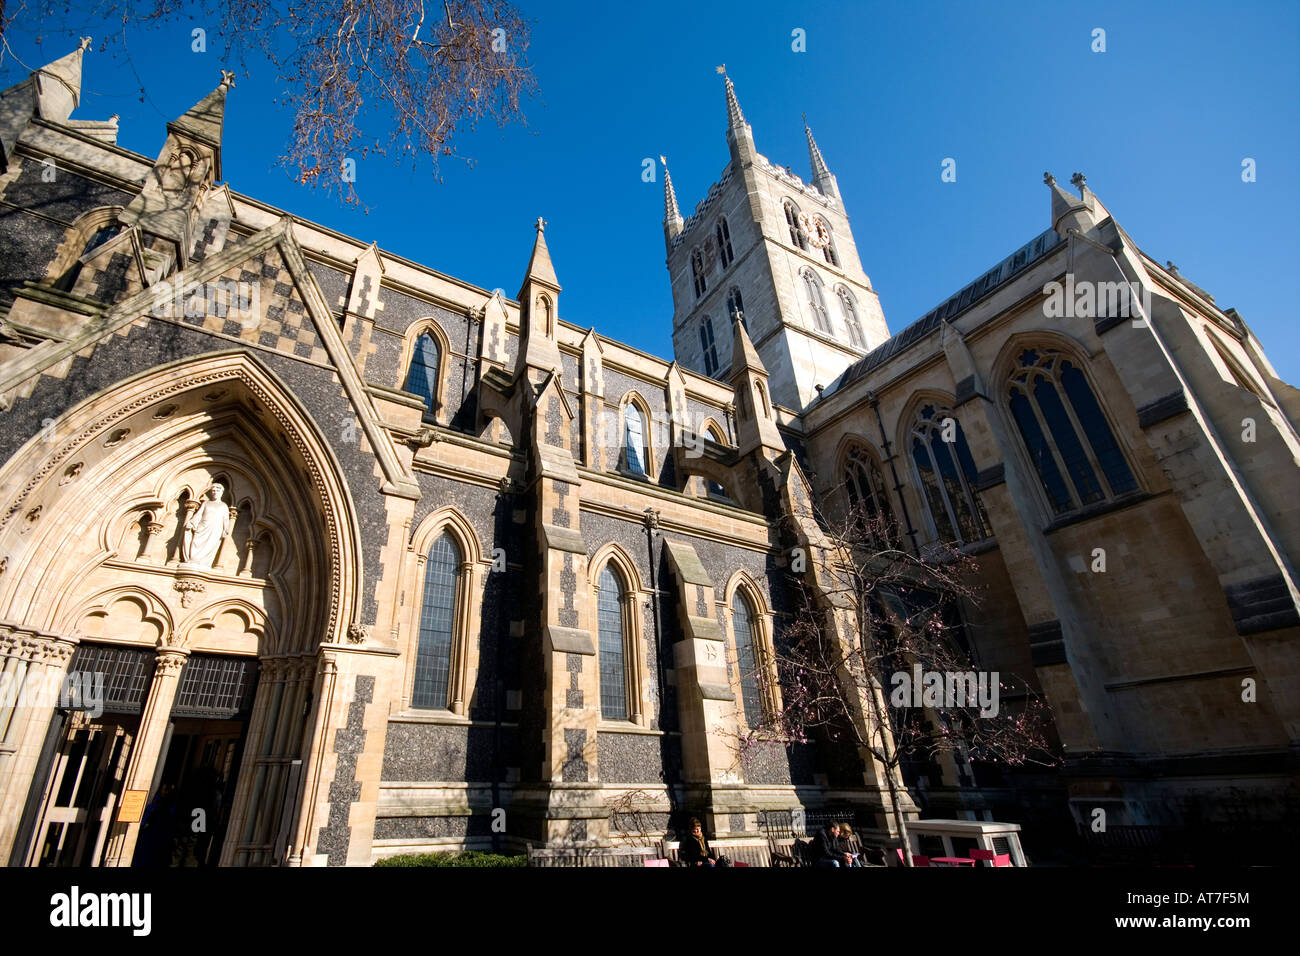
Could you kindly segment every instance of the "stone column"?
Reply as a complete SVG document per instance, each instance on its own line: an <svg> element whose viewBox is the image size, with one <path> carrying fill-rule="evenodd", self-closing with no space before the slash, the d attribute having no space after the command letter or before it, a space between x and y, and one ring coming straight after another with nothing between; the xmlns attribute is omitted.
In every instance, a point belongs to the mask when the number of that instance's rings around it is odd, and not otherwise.
<svg viewBox="0 0 1300 956"><path fill-rule="evenodd" d="M48 727L58 701L47 691L62 687L62 680L77 643L76 639L19 627L0 624L0 662L6 683L0 705L0 861L9 858Z"/></svg>
<svg viewBox="0 0 1300 956"><path fill-rule="evenodd" d="M150 790L179 684L179 678L189 654L187 650L165 647L159 649L153 678L132 749L122 790ZM114 823L105 862L106 866L130 866L139 834L140 823ZM146 801L153 796L148 793Z"/></svg>

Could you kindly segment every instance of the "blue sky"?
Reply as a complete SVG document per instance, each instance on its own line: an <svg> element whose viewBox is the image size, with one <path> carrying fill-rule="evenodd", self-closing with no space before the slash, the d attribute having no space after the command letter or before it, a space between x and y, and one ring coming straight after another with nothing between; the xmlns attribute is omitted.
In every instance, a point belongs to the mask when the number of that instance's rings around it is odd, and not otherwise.
<svg viewBox="0 0 1300 956"><path fill-rule="evenodd" d="M1300 256L1300 3L908 3L868 4L728 3L581 4L517 0L534 25L531 53L541 96L526 106L529 127L480 127L458 143L476 165L444 164L443 183L377 156L359 162L357 186L369 213L294 184L275 163L290 128L269 66L255 63L229 97L222 167L232 188L476 284L515 293L526 265L536 217L541 214L563 291L560 316L653 353L670 356L671 301L664 262L661 182L642 182L642 159L667 154L683 210L687 215L727 162L722 84L713 67L725 61L761 153L809 178L800 115L805 112L847 203L860 256L896 332L1049 225L1044 169L1066 181L1076 169L1146 252L1167 261L1250 322L1284 380L1300 382L1294 281ZM200 99L219 80L219 39L210 35L208 54L191 53L188 24L126 37L150 101L139 103L133 71L120 56L88 54L80 119L121 114L121 145L153 157L165 139L164 123ZM38 50L31 30L11 32L15 53L29 65L63 54L73 43L48 23ZM957 182L941 182L941 162L957 159ZM1242 183L1241 162L1254 158L1258 181ZM806 31L806 52L791 51L791 30ZM1106 30L1106 52L1091 51L1094 27ZM11 84L25 71L6 59L2 80Z"/></svg>

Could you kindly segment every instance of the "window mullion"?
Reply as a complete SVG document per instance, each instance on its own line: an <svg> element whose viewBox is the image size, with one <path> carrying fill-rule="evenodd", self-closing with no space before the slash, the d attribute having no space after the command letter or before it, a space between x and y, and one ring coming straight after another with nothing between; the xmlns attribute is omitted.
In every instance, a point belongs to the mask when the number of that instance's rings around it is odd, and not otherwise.
<svg viewBox="0 0 1300 956"><path fill-rule="evenodd" d="M1049 380L1056 389L1071 425L1077 436L1089 463L1103 488L1108 498L1113 498L1114 494L1108 477L1095 455L1090 436L1081 426L1068 393L1058 378L1054 374ZM1088 384L1085 377L1084 382Z"/></svg>
<svg viewBox="0 0 1300 956"><path fill-rule="evenodd" d="M1071 511L1082 506L1082 494L1075 484L1074 479L1058 447L1056 438L1039 407L1035 386L1028 380L1025 384L1025 394L1031 410L1036 418L1048 449L1057 465L1058 470L1071 495ZM1056 383L1052 382L1054 388ZM1032 380L1032 375L1028 377Z"/></svg>

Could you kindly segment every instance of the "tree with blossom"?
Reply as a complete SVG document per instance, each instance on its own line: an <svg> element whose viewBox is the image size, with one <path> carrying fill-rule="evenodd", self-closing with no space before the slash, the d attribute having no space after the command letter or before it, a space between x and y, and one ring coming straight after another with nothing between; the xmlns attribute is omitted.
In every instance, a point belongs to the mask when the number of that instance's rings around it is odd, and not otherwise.
<svg viewBox="0 0 1300 956"><path fill-rule="evenodd" d="M950 754L957 761L1049 766L1059 762L1048 739L1051 717L1045 701L1030 682L1008 674L993 675L981 669L961 623L961 604L978 602L975 560L951 545L941 544L920 553L903 548L897 525L861 500L831 516L815 508L815 533L795 515L787 515L789 539L799 541L789 570L798 605L777 629L772 658L755 663L759 682L777 682L764 696L778 704L741 732L740 755L774 741L806 744L815 738L852 744L864 762L873 760L889 794L893 819L907 866L914 865L904 807L911 801L901 777L902 763ZM968 684L937 688L930 682L915 697L912 686L917 674L982 675L988 692L983 698ZM991 709L988 697L1001 703Z"/></svg>

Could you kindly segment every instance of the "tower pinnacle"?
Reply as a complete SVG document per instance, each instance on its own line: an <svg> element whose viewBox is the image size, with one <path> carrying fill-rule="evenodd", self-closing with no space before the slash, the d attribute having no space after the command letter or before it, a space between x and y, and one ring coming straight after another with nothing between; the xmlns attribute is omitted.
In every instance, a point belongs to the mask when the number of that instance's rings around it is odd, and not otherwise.
<svg viewBox="0 0 1300 956"><path fill-rule="evenodd" d="M835 178L830 172L822 154L807 123L805 114L803 118L805 135L807 140L809 151L813 185L825 196L839 198L838 187Z"/></svg>

